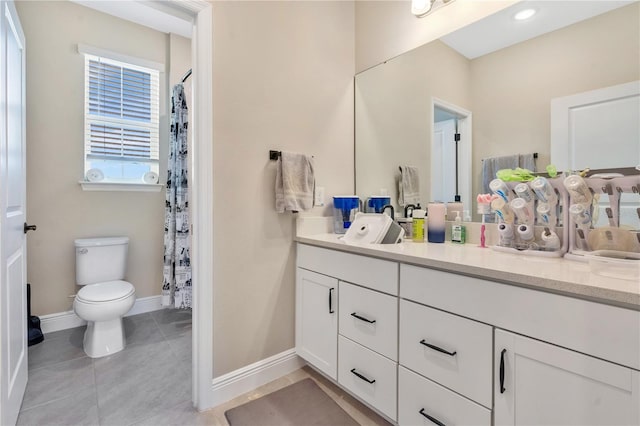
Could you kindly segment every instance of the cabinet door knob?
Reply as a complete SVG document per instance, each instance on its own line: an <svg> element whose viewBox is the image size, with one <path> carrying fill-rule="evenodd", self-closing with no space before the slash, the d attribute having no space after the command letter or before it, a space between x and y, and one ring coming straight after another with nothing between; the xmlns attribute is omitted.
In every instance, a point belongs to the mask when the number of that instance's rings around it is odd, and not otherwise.
<svg viewBox="0 0 640 426"><path fill-rule="evenodd" d="M422 408L419 412L421 415L425 417L433 423L439 426L446 426L446 425L435 418L426 413L424 408Z"/></svg>
<svg viewBox="0 0 640 426"><path fill-rule="evenodd" d="M432 349L439 352L446 354L450 356L455 356L457 353L457 351L450 352L446 350L431 344L427 343L425 339L424 339L419 342L419 343Z"/></svg>
<svg viewBox="0 0 640 426"><path fill-rule="evenodd" d="M366 377L360 373L357 372L355 368L354 368L349 371L361 379L371 384L375 383L376 381L374 378L373 380Z"/></svg>
<svg viewBox="0 0 640 426"><path fill-rule="evenodd" d="M355 312L354 312L350 314L350 315L362 321L372 324L376 322L376 320L371 320L366 318L359 315Z"/></svg>
<svg viewBox="0 0 640 426"><path fill-rule="evenodd" d="M500 392L501 394L505 392L504 382L505 374L505 357L506 349L501 350L500 372L499 370L500 378Z"/></svg>

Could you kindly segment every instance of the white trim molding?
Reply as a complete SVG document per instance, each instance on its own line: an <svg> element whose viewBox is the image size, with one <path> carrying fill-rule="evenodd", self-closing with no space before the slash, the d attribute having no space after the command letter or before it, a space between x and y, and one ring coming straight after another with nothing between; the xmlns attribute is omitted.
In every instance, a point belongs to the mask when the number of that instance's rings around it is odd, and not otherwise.
<svg viewBox="0 0 640 426"><path fill-rule="evenodd" d="M196 408L201 411L212 408L214 399L214 392L212 388L214 358L213 353L213 307L214 303L213 290L214 285L213 226L213 53L213 5L207 1L199 0L193 0L186 2L174 2L174 4L185 6L185 10L198 11L195 18L192 42L193 74L193 146L191 159L193 174L191 185L192 191L192 240L193 318L192 399Z"/></svg>
<svg viewBox="0 0 640 426"><path fill-rule="evenodd" d="M212 406L216 406L221 404L263 385L303 367L306 363L296 354L295 349L290 349L219 377L213 380L212 392L213 396L212 401Z"/></svg>
<svg viewBox="0 0 640 426"><path fill-rule="evenodd" d="M110 59L138 66L155 70L161 73L165 73L165 64L141 58L131 56L108 50L83 44L78 44L77 47L78 53L87 55L91 55Z"/></svg>
<svg viewBox="0 0 640 426"><path fill-rule="evenodd" d="M77 327L85 325L86 322L77 316L73 310L69 311L45 315L40 317L42 330L45 335L53 332ZM154 311L162 309L161 303L162 295L138 298L130 311L124 316L130 316Z"/></svg>
<svg viewBox="0 0 640 426"><path fill-rule="evenodd" d="M160 192L164 185L160 184L133 183L127 182L97 182L79 181L79 183L82 187L83 191L123 191L146 192Z"/></svg>

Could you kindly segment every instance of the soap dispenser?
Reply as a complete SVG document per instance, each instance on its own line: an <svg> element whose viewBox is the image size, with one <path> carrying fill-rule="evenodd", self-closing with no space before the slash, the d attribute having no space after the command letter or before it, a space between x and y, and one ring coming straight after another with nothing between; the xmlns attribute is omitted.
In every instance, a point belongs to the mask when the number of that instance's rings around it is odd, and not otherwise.
<svg viewBox="0 0 640 426"><path fill-rule="evenodd" d="M456 210L456 216L451 231L451 242L456 243L464 244L466 239L466 230L464 225L462 225L462 220L460 216L460 212Z"/></svg>

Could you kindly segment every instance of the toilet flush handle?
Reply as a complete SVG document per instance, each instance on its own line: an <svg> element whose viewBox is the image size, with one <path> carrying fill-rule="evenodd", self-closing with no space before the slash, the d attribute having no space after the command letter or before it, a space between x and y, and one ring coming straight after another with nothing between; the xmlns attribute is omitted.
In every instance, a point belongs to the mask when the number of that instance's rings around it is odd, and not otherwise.
<svg viewBox="0 0 640 426"><path fill-rule="evenodd" d="M78 253L81 254L86 254L88 253L88 249L86 248L82 248L78 250Z"/></svg>

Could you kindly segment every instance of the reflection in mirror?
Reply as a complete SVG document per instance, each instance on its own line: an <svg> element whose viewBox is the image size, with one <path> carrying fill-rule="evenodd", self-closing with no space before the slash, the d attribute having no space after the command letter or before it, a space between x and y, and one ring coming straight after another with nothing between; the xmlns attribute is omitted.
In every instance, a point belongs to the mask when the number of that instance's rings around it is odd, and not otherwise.
<svg viewBox="0 0 640 426"><path fill-rule="evenodd" d="M435 132L434 100L439 100L468 111L473 117L472 133L459 146L460 152L470 152L470 165L465 170L470 176L469 190L460 189L463 199L473 199L481 190L483 159L512 155L539 153L535 168L542 172L551 161L550 128L551 103L554 99L638 81L640 77L640 4L636 2L521 2L477 23L406 53L357 75L355 81L356 123L356 192L361 198L387 191L397 208L398 202L397 192L398 166L413 165L419 170L420 200L423 205L442 196L442 201L454 201L450 194L439 195L433 188L442 186L442 182L433 182L436 143ZM608 138L602 141L615 167L636 166L640 159L627 156L615 159L614 154L623 146L640 146L640 140ZM511 16L526 5L538 8L538 15L521 22L515 22ZM443 176L455 168L450 159L438 161ZM465 202L465 209L475 213L475 206ZM535 30L523 30L520 26L534 26Z"/></svg>

